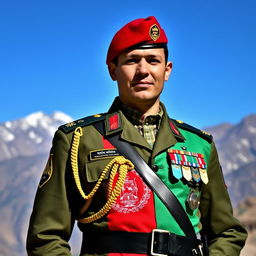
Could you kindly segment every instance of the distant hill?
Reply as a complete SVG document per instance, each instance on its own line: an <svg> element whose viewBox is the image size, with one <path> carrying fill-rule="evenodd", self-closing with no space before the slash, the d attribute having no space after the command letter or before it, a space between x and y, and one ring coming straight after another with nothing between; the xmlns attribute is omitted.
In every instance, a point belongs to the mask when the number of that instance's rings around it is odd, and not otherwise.
<svg viewBox="0 0 256 256"><path fill-rule="evenodd" d="M238 124L232 125L225 123L217 126L204 128L214 136L214 140L217 146L220 158L221 163L223 168L223 172L226 174L238 169L243 166L245 166L256 160L256 115L249 115L240 121Z"/></svg>
<svg viewBox="0 0 256 256"><path fill-rule="evenodd" d="M47 155L41 155L28 156L24 157L24 156L17 157L10 160L5 160L0 163L1 178L0 183L0 222L1 230L5 231L0 233L0 255L25 255L24 245L26 233L28 226L28 220L31 213L32 203L37 187L38 182L41 175L42 169L45 163Z"/></svg>
<svg viewBox="0 0 256 256"><path fill-rule="evenodd" d="M209 127L204 129L212 134L217 147L220 160L225 178L234 207L241 201L252 195L256 196L256 169L255 165L256 161L256 114L250 115L244 118L237 124L233 125L225 123L213 127Z"/></svg>
<svg viewBox="0 0 256 256"><path fill-rule="evenodd" d="M63 113L59 112L49 115L41 112L37 112L18 120L10 121L0 124L0 172L1 176L0 183L0 222L1 230L5 231L0 233L0 255L9 256L17 255L21 256L25 255L25 240L28 224L29 217L31 212L33 200L41 174L47 159L53 135L58 126L71 121L72 118ZM250 115L237 124L233 125L229 124L224 124L204 129L213 134L218 149L221 162L232 201L235 206L249 196L256 196L256 173L255 169L256 159L256 115ZM79 250L80 238L77 231L75 233L72 242L76 254Z"/></svg>

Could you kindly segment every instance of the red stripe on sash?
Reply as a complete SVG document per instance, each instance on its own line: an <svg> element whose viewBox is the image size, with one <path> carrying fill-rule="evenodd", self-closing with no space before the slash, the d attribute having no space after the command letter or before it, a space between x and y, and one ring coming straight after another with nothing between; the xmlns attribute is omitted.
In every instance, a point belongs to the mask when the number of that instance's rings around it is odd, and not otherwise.
<svg viewBox="0 0 256 256"><path fill-rule="evenodd" d="M135 170L128 172L121 194L109 212L107 217L108 219L108 226L109 230L119 231L136 232L151 232L156 226L156 221L154 201L154 197L152 192L143 181L140 177ZM108 256L134 256L138 254L113 253L109 253ZM142 256L143 254L139 255Z"/></svg>
<svg viewBox="0 0 256 256"><path fill-rule="evenodd" d="M102 140L104 149L111 149L115 148L111 143L102 136Z"/></svg>
<svg viewBox="0 0 256 256"><path fill-rule="evenodd" d="M154 200L152 192L143 181L141 177L139 176L135 170L128 172L121 194L113 206L108 215L108 226L110 230L119 230L131 232L149 232L156 227L155 213L154 208Z"/></svg>

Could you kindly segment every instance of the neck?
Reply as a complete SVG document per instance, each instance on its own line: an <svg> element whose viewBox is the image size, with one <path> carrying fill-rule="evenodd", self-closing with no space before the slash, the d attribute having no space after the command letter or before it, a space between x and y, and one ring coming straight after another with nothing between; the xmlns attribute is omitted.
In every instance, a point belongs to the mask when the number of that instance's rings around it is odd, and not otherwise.
<svg viewBox="0 0 256 256"><path fill-rule="evenodd" d="M160 102L159 97L157 100L152 103L152 102L147 103L143 102L142 104L136 103L133 104L124 102L121 100L124 104L139 111L144 115L146 116L151 115L155 115L159 113L160 107Z"/></svg>

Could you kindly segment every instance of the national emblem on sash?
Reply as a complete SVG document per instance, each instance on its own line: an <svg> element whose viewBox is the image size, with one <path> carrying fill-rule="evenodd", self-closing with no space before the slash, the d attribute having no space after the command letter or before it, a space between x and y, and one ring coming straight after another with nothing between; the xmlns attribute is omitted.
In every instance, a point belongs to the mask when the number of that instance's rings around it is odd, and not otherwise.
<svg viewBox="0 0 256 256"><path fill-rule="evenodd" d="M113 205L112 208L116 211L120 213L132 213L140 211L147 204L151 194L149 189L142 179L137 173L136 171L131 171L127 174L125 182L122 188L122 191L119 198L117 200Z"/></svg>

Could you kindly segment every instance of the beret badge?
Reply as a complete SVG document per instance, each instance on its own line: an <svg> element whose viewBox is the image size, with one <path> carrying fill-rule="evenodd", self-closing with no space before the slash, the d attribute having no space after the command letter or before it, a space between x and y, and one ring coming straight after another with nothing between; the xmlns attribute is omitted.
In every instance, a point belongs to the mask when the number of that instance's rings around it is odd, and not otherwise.
<svg viewBox="0 0 256 256"><path fill-rule="evenodd" d="M159 27L155 24L151 26L149 32L149 34L152 40L155 41L160 37L160 31Z"/></svg>

